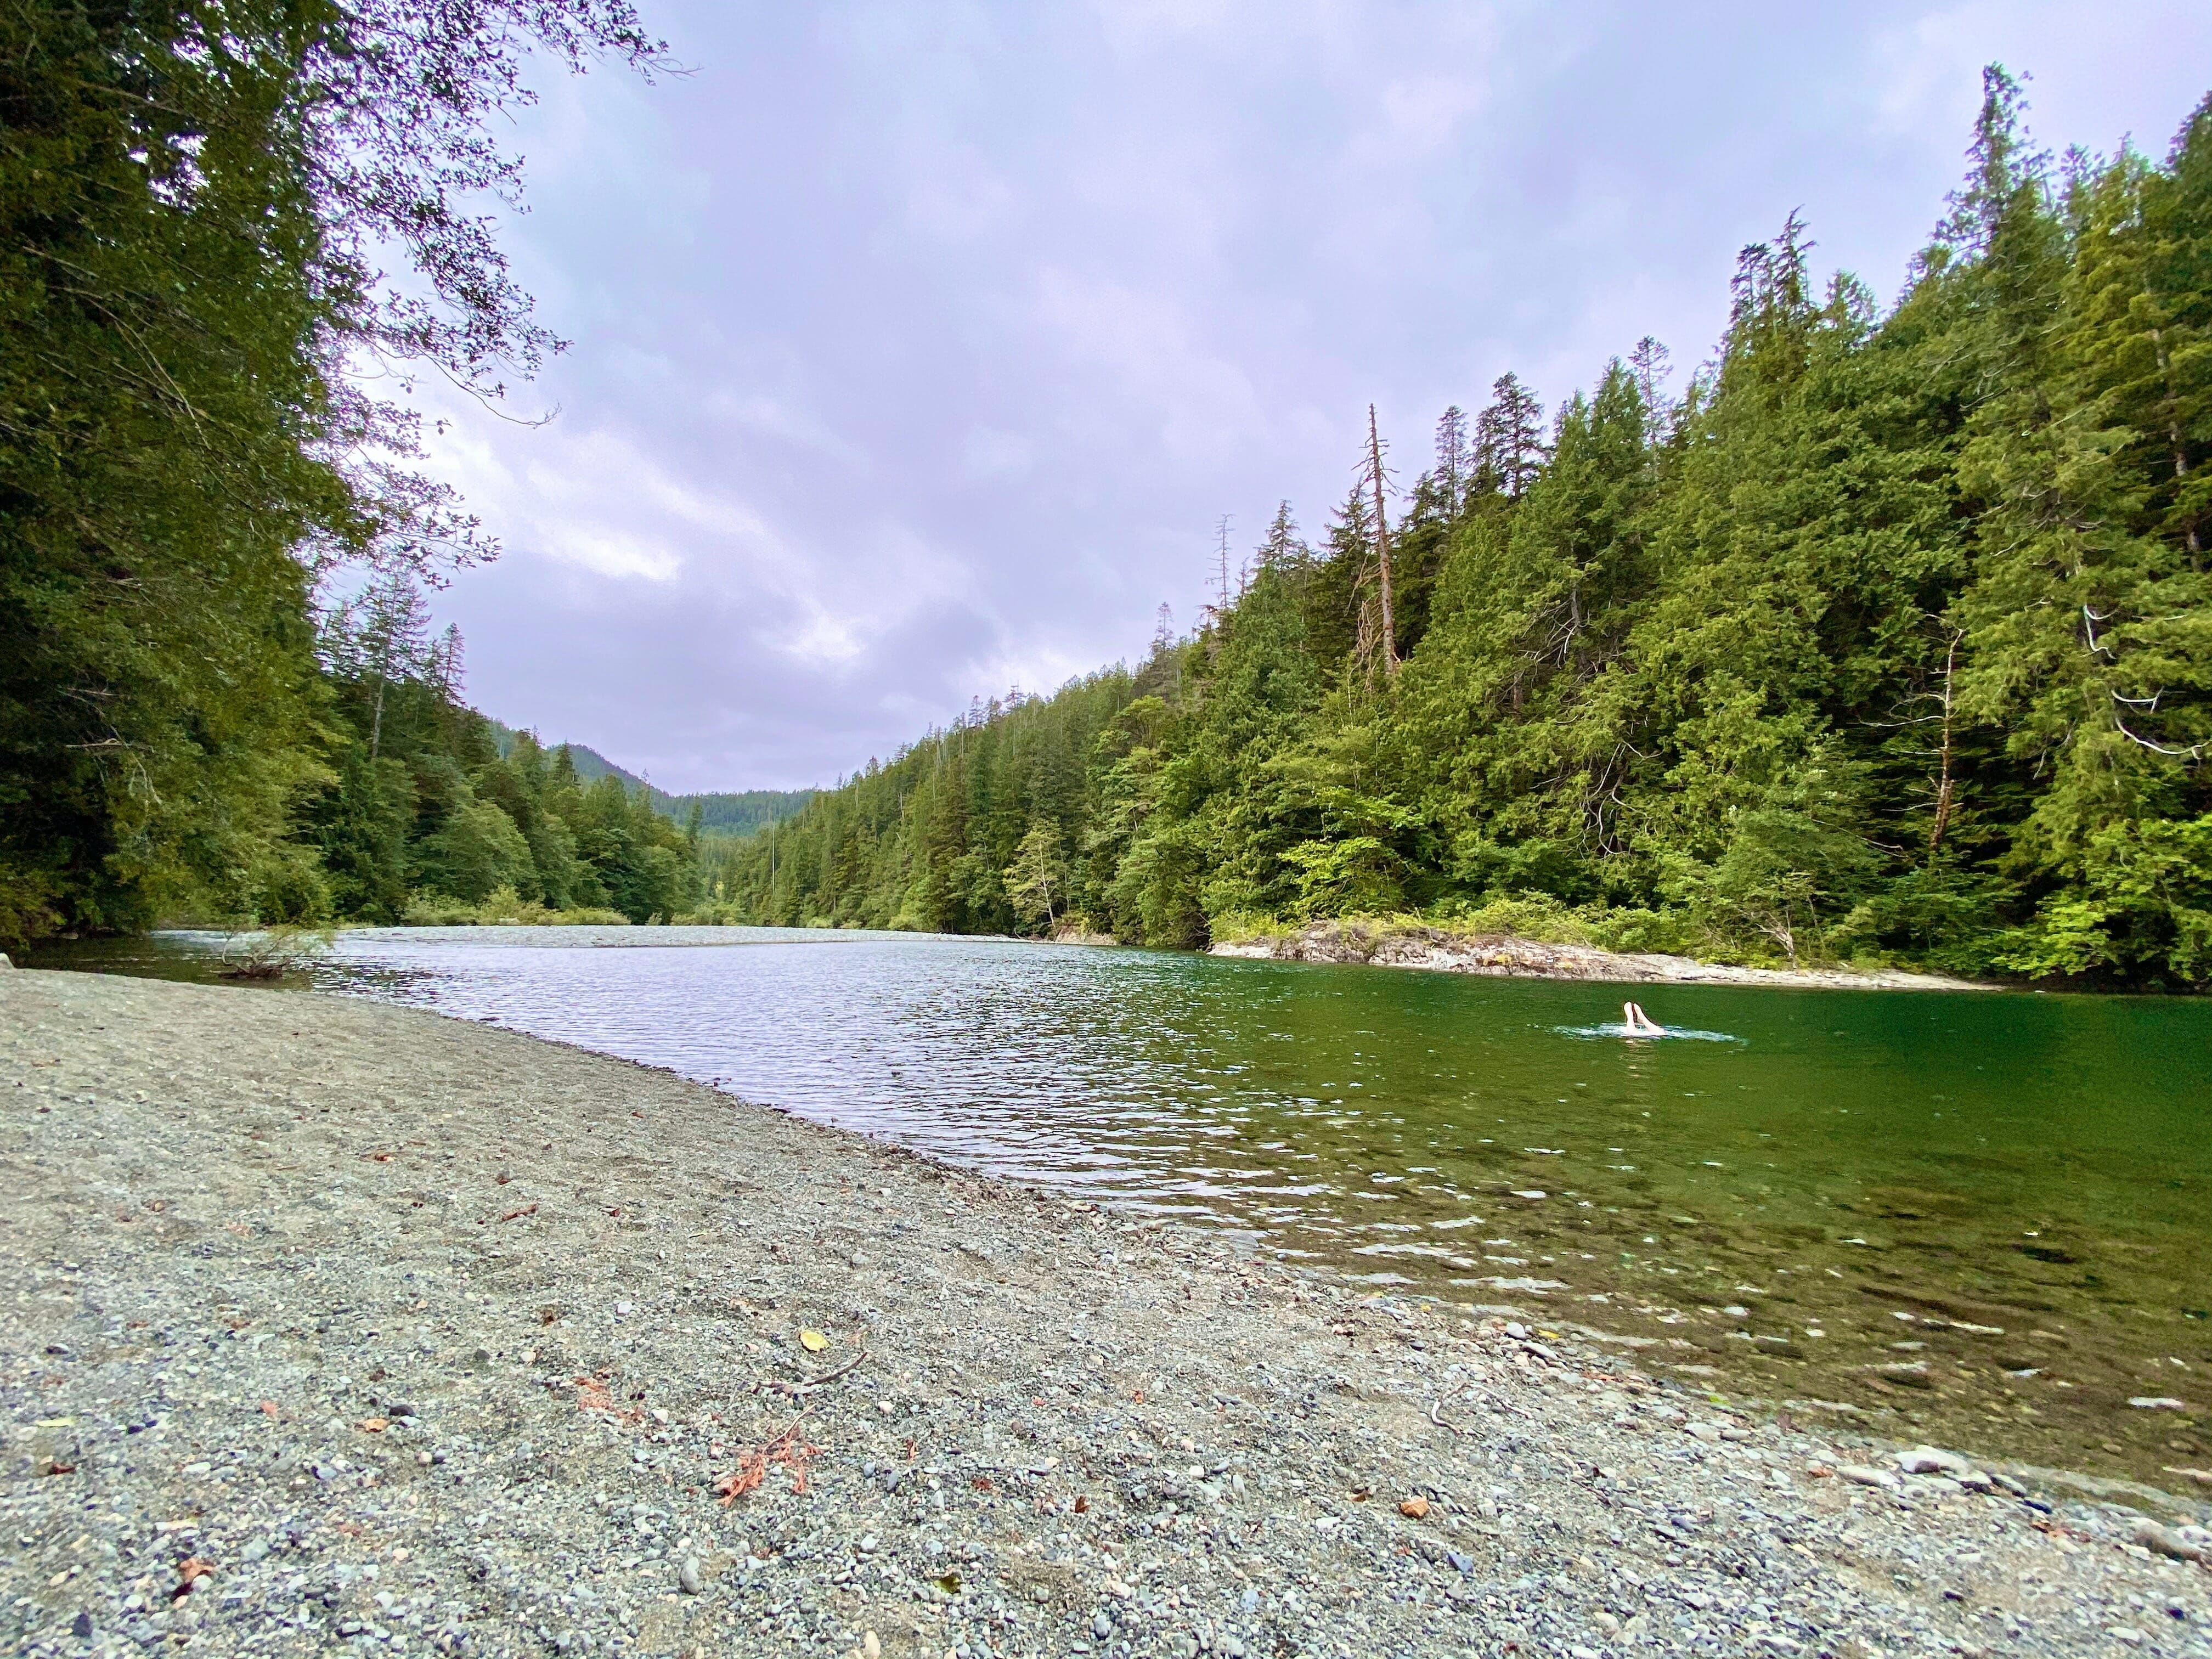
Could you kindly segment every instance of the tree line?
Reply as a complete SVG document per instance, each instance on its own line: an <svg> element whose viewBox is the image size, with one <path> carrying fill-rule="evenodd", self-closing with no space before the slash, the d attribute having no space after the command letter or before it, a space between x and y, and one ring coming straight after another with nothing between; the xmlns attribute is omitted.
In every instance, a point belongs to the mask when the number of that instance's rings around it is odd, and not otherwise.
<svg viewBox="0 0 2212 1659"><path fill-rule="evenodd" d="M1990 69L1963 184L1892 304L1847 274L1818 281L1801 221L1739 257L1726 331L1711 361L1672 391L1665 349L1647 339L1552 416L1509 374L1474 417L1447 410L1430 465L1406 486L1370 428L1358 482L1310 545L1285 504L1246 570L1187 637L1163 629L1141 664L986 705L814 799L791 822L729 849L708 874L717 915L748 921L1040 933L1077 927L1169 947L1325 916L1402 915L1747 961L1881 960L2030 977L2202 987L2212 975L2212 606L2204 540L2212 529L2212 100L2197 109L2164 158L2037 152L2012 78Z"/></svg>
<svg viewBox="0 0 2212 1659"><path fill-rule="evenodd" d="M493 232L495 210L519 204L520 167L495 138L507 112L530 100L525 64L580 70L601 58L652 73L662 55L624 0L175 0L160 6L28 0L0 9L0 940L139 927L160 917L390 916L413 887L460 895L494 875L523 890L635 908L665 898L668 834L596 789L571 799L556 764L501 768L453 694L459 651L412 640L404 594L497 550L452 493L422 474L413 378L433 374L492 403L559 349L511 276Z"/></svg>
<svg viewBox="0 0 2212 1659"><path fill-rule="evenodd" d="M296 889L261 891L259 920L316 921L336 918L374 923L543 920L555 911L578 921L665 921L690 909L698 896L702 825L696 804L682 828L655 807L648 791L611 772L583 780L567 744L547 752L532 732L507 732L460 701L461 642L456 629L433 635L422 591L403 574L385 577L321 619L325 775L300 798L289 845L298 849Z"/></svg>

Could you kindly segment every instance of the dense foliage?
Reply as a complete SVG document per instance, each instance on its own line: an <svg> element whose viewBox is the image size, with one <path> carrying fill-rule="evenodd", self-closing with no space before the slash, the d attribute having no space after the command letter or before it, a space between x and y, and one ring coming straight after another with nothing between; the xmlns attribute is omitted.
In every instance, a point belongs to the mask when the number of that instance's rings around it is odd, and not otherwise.
<svg viewBox="0 0 2212 1659"><path fill-rule="evenodd" d="M315 881L298 894L264 894L264 915L313 920L331 915L370 922L551 920L665 920L690 908L697 890L700 840L696 822L682 830L612 771L583 779L565 744L548 754L530 732L507 732L459 702L459 640L454 629L433 638L419 590L403 576L388 577L325 617L321 635L328 781L304 795L294 836L312 855Z"/></svg>
<svg viewBox="0 0 2212 1659"><path fill-rule="evenodd" d="M313 914L332 902L313 832L356 760L317 653L316 592L339 569L418 574L491 550L444 490L410 470L416 428L406 406L362 392L428 369L490 398L555 348L508 276L478 202L512 201L519 173L489 137L490 118L529 96L517 77L526 52L578 66L594 51L648 67L655 51L622 0L24 0L0 9L0 939L138 924L162 913ZM374 262L388 256L406 267L390 281Z"/></svg>
<svg viewBox="0 0 2212 1659"><path fill-rule="evenodd" d="M1133 941L1190 946L1225 931L1361 911L1565 928L1614 945L1770 959L1832 957L1916 960L1957 969L2202 986L2212 974L2212 617L2204 545L2212 506L2212 100L2185 126L2168 158L2050 162L2027 148L2014 83L1992 70L1964 188L1891 308L1846 276L1816 286L1802 225L1741 254L1729 325L1713 362L1668 398L1663 352L1649 340L1548 423L1510 375L1475 422L1445 415L1434 465L1395 504L1371 469L1310 550L1283 511L1246 580L1188 640L1160 639L1143 665L981 709L817 799L716 872L723 913L744 920L1004 931L1088 926Z"/></svg>

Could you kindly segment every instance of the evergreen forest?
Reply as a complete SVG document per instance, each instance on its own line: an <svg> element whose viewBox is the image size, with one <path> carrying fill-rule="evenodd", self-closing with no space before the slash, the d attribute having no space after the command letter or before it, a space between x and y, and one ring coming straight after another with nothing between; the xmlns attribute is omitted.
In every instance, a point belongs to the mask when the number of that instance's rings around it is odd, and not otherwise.
<svg viewBox="0 0 2212 1659"><path fill-rule="evenodd" d="M664 56L623 0L179 0L164 7L33 0L0 9L0 941L140 927L164 918L241 921L672 915L696 896L702 839L613 776L591 781L525 736L502 754L494 726L460 702L460 641L433 629L426 598L449 573L498 550L452 492L423 475L412 384L434 374L493 404L562 345L533 320L484 211L520 205L520 167L495 141L505 114L531 100L523 65L580 71L601 61L652 76Z"/></svg>
<svg viewBox="0 0 2212 1659"><path fill-rule="evenodd" d="M1878 961L2044 980L2201 988L2212 976L2212 100L2197 110L2165 157L2038 153L2014 81L1991 69L1963 184L1891 304L1846 274L1820 278L1801 220L1739 256L1726 331L1710 362L1674 386L1664 349L1647 338L1550 415L1508 374L1473 415L1445 411L1429 465L1408 483L1372 434L1353 486L1309 543L1288 507L1191 635L1163 628L1141 664L979 707L716 861L710 913L736 921L999 932L1089 931L1175 948L1335 916L1393 916L1748 962Z"/></svg>

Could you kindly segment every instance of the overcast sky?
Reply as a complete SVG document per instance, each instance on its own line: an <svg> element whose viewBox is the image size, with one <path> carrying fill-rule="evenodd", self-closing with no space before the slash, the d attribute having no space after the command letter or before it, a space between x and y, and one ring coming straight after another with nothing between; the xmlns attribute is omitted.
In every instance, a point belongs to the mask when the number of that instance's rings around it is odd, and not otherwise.
<svg viewBox="0 0 2212 1659"><path fill-rule="evenodd" d="M1448 403L1474 408L1509 368L1554 404L1651 332L1686 372L1711 350L1736 250L1803 209L1823 266L1853 269L1887 298L1959 177L1984 61L2027 72L2038 141L2158 153L2212 82L2212 8L2201 1L1966 4L1401 3L1371 0L1102 0L1101 3L749 4L726 0L640 0L691 74L647 87L611 70L552 85L517 129L534 210L506 232L520 274L572 349L512 408L560 414L534 430L456 407L434 457L507 549L437 599L468 638L470 700L504 720L588 744L675 791L830 782L995 691L1036 690L1143 649L1163 599L1188 626L1205 600L1219 516L1247 551L1285 495L1311 536L1349 484L1370 399L1409 483Z"/></svg>

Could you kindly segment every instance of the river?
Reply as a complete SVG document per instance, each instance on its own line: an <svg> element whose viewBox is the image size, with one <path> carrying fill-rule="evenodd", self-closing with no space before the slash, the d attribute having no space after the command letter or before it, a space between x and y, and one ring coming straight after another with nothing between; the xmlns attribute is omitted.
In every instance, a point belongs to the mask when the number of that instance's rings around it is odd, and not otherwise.
<svg viewBox="0 0 2212 1659"><path fill-rule="evenodd" d="M1541 1328L1601 1331L1646 1368L1992 1453L2177 1485L2169 1469L2212 1462L2212 1003L2201 1000L1588 985L965 939L755 928L356 930L295 983L428 1007L638 1060L980 1171L1146 1215L1194 1222L1395 1291L1514 1310ZM57 948L33 964L207 978L221 936L173 933ZM1609 1031L1626 993L1686 1037L1631 1042Z"/></svg>

